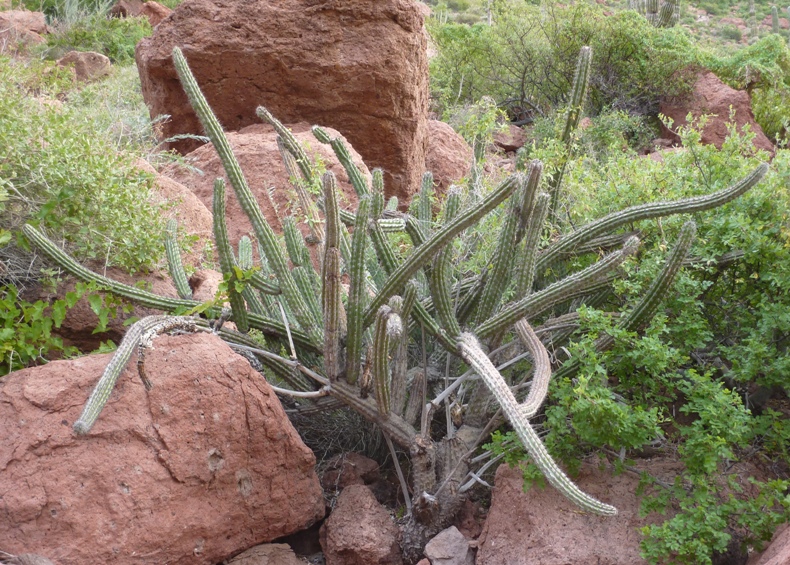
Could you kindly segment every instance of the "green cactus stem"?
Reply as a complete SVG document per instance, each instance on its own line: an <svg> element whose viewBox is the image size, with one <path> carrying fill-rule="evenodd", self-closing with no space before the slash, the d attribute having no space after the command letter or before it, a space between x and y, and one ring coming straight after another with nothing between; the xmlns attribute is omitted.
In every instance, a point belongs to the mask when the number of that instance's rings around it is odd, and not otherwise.
<svg viewBox="0 0 790 565"><path fill-rule="evenodd" d="M189 311L199 307L204 315L210 318L217 318L220 314L220 309L215 307L203 308L199 301L164 297L129 285L123 284L93 272L78 263L32 226L25 224L22 229L26 237L45 255L66 272L87 283L95 283L115 295L127 299L143 306L168 312ZM250 326L267 334L280 338L286 335L286 328L281 322L250 313L248 317ZM320 352L319 348L315 346L305 332L299 329L291 328L292 337L299 346L314 352Z"/></svg>
<svg viewBox="0 0 790 565"><path fill-rule="evenodd" d="M364 325L368 326L373 322L373 318L379 307L387 302L406 282L410 278L440 250L445 246L462 231L474 224L510 196L520 183L520 175L513 175L504 181L484 200L460 214L451 224L444 226L438 231L424 244L415 250L390 276L375 298L371 302L366 311Z"/></svg>
<svg viewBox="0 0 790 565"><path fill-rule="evenodd" d="M458 353L481 378L494 396L536 465L552 486L570 500L585 510L602 515L612 516L617 514L616 508L601 502L580 490L557 465L544 446L524 415L510 388L483 351L473 334L464 333L458 341Z"/></svg>
<svg viewBox="0 0 790 565"><path fill-rule="evenodd" d="M554 169L548 185L548 192L551 197L550 212L551 216L556 216L559 206L561 186L567 165L572 155L572 134L577 129L587 97L592 59L592 49L588 46L584 46L580 51L576 67L569 105L567 110L564 130L560 141L566 147L560 163Z"/></svg>
<svg viewBox="0 0 790 565"><path fill-rule="evenodd" d="M389 362L390 340L399 338L402 328L399 318L388 305L384 305L379 310L376 321L373 344L372 357L372 368L377 408L382 415L388 415L390 411L390 385Z"/></svg>
<svg viewBox="0 0 790 565"><path fill-rule="evenodd" d="M431 294L438 317L443 327L452 339L460 335L461 329L455 314L452 296L452 247L448 244L434 258L429 280ZM460 211L461 201L460 191L453 186L448 193L445 201L444 212L444 225L451 223Z"/></svg>
<svg viewBox="0 0 790 565"><path fill-rule="evenodd" d="M772 33L777 34L780 32L779 21L778 9L775 5L771 7L772 29Z"/></svg>
<svg viewBox="0 0 790 565"><path fill-rule="evenodd" d="M169 272L176 288L179 297L185 299L192 299L192 289L190 288L182 262L177 240L177 221L172 217L167 223L164 237L166 253L168 264Z"/></svg>
<svg viewBox="0 0 790 565"><path fill-rule="evenodd" d="M357 196L361 198L369 193L369 188L367 183L358 167L355 165L348 149L341 138L331 138L325 130L318 126L313 126L312 131L317 140L322 143L329 144L332 148L339 161L346 171Z"/></svg>
<svg viewBox="0 0 790 565"><path fill-rule="evenodd" d="M238 267L235 261L233 252L228 237L225 217L226 203L224 179L219 178L214 181L213 210L213 226L215 240L220 267L227 284L228 301L231 307L234 322L241 333L247 333L249 328L246 305L241 290L237 289L237 283L242 284L238 277L237 271Z"/></svg>
<svg viewBox="0 0 790 565"><path fill-rule="evenodd" d="M628 257L637 251L639 243L638 238L632 237L626 242L621 250L610 254L606 256L596 263L577 273L570 275L537 293L531 294L520 300L509 305L475 329L475 333L482 338L494 335L510 327L521 318L530 318L538 313L575 296L586 293L611 271L617 268Z"/></svg>
<svg viewBox="0 0 790 565"><path fill-rule="evenodd" d="M321 228L321 221L317 206L310 196L306 183L317 186L319 179L315 178L304 179L300 173L299 167L296 158L291 154L281 136L278 136L277 141L279 151L292 185L297 195L298 200L307 223L313 243L321 245L323 241L323 234Z"/></svg>
<svg viewBox="0 0 790 565"><path fill-rule="evenodd" d="M535 416L539 410L546 397L551 377L551 364L547 350L525 318L515 323L516 333L532 357L533 365L533 376L529 394L525 400L520 404L519 409L523 417L529 419Z"/></svg>
<svg viewBox="0 0 790 565"><path fill-rule="evenodd" d="M665 202L656 202L636 206L610 214L592 222L564 237L546 249L538 258L537 269L540 271L562 256L573 254L580 245L601 235L609 233L626 224L654 218L678 214L699 212L718 207L742 195L756 185L768 171L767 163L761 163L754 171L729 187L712 194Z"/></svg>
<svg viewBox="0 0 790 565"><path fill-rule="evenodd" d="M362 355L362 345L365 300L366 296L365 255L367 244L367 234L366 225L368 220L369 202L369 197L365 196L360 199L357 211L357 222L352 238L351 264L349 268L350 282L347 317L348 328L347 341L347 364L346 379L348 383L355 384L360 374Z"/></svg>
<svg viewBox="0 0 790 565"><path fill-rule="evenodd" d="M180 49L176 46L173 50L173 61L180 80L190 102L219 156L242 209L249 218L256 236L263 249L269 264L275 273L284 297L302 329L308 334L314 346L319 347L324 342L321 326L308 309L287 266L285 258L273 231L266 221L249 187L224 133L217 119L199 88Z"/></svg>
<svg viewBox="0 0 790 565"><path fill-rule="evenodd" d="M538 254L540 236L548 215L550 196L546 193L541 193L536 200L533 212L518 257L514 275L515 283L515 297L524 297L532 291L535 275L535 271Z"/></svg>

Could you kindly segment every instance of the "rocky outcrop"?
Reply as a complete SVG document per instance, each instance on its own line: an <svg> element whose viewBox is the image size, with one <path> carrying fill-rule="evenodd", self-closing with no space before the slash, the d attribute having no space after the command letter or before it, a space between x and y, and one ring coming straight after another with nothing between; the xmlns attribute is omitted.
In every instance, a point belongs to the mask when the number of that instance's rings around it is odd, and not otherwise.
<svg viewBox="0 0 790 565"><path fill-rule="evenodd" d="M332 513L321 528L321 543L326 560L326 565L402 565L402 560L398 543L398 528L387 512L377 501L369 489L362 485L350 485L342 491Z"/></svg>
<svg viewBox="0 0 790 565"><path fill-rule="evenodd" d="M412 0L338 0L330 3L311 0L186 0L137 47L136 55L144 97L153 115L168 114L171 118L162 131L166 138L180 133L202 133L177 79L170 55L174 46L180 46L219 121L230 132L259 122L254 110L259 104L267 107L275 117L289 124L301 121L337 128L360 152L369 166L384 169L387 195L396 195L404 204L418 188L425 161L428 93L427 55L422 12ZM176 144L182 153L194 149L197 142L186 140Z"/></svg>
<svg viewBox="0 0 790 565"><path fill-rule="evenodd" d="M282 229L281 219L297 211L298 203L276 143L276 134L271 126L264 124L257 124L228 135L228 140L240 164L241 168L266 220L274 230L281 233ZM188 188L211 210L212 205L214 180L219 177L225 178L227 186L227 199L226 218L230 241L236 244L241 236L252 233L251 225L239 204L226 176L218 155L212 145L208 144L199 148L188 155L186 160L194 169L173 166L164 169L162 173ZM329 146L320 143L313 137L308 124L302 123L291 126L294 135L308 150L309 155L320 160L328 171L334 172L338 180L341 206L356 201L356 196L345 171ZM353 160L369 180L370 175L358 154L351 149ZM300 223L304 235L308 235L307 225ZM339 132L329 129L330 135L337 136ZM304 219L304 214L295 214L297 218Z"/></svg>
<svg viewBox="0 0 790 565"><path fill-rule="evenodd" d="M81 82L89 82L98 79L107 75L111 72L111 63L108 57L100 53L92 52L70 51L58 60L57 64L62 67L70 67L74 69L76 79Z"/></svg>
<svg viewBox="0 0 790 565"><path fill-rule="evenodd" d="M49 31L44 13L21 10L10 10L0 12L0 53L24 53L29 46L46 42L42 36Z"/></svg>
<svg viewBox="0 0 790 565"><path fill-rule="evenodd" d="M650 518L639 518L639 503L635 494L639 480L638 476L625 473L615 477L592 464L585 464L575 481L581 490L618 507L617 517L603 517L582 512L570 501L560 496L551 488L540 489L534 486L524 493L522 473L518 470L502 464L497 471L491 507L480 541L476 565L558 565L595 563L601 565L636 565L646 563L640 556L639 543L641 539L639 528L652 522ZM655 460L651 462L651 473L659 476L671 469L680 470L680 464Z"/></svg>
<svg viewBox="0 0 790 565"><path fill-rule="evenodd" d="M494 144L500 149L505 152L514 152L524 146L527 140L526 134L522 128L508 123L503 129L494 133L493 138Z"/></svg>
<svg viewBox="0 0 790 565"><path fill-rule="evenodd" d="M162 212L165 218L174 218L185 235L196 237L190 252L181 255L185 267L197 268L201 265L204 259L203 253L207 245L213 244L213 216L208 207L188 188L168 177L157 172L149 163L142 159L135 162L135 167L146 172L154 177L153 186L154 200L168 204L168 208Z"/></svg>
<svg viewBox="0 0 790 565"><path fill-rule="evenodd" d="M152 27L156 26L163 20L172 13L172 10L154 1L132 0L119 0L110 10L110 15L117 17L146 17Z"/></svg>
<svg viewBox="0 0 790 565"><path fill-rule="evenodd" d="M215 564L243 549L301 530L323 516L324 505L311 451L303 445L266 380L215 336L206 334L158 337L145 357L145 368L154 385L149 392L143 387L134 357L120 379L97 423L87 436L75 437L71 427L110 356L94 355L11 373L0 385L0 418L5 424L0 440L0 547L11 553L30 552L48 556L60 565L83 565L88 563L151 564Z"/></svg>
<svg viewBox="0 0 790 565"><path fill-rule="evenodd" d="M748 92L736 90L723 83L715 74L709 71L703 71L698 75L691 94L681 98L669 98L661 100L659 112L673 120L672 131L662 125L662 136L680 143L680 138L675 132L679 127L687 125L686 117L690 112L695 120L704 114L711 117L702 131L701 142L705 144L712 144L720 149L728 134L728 123L734 122L739 133L746 124L755 135L753 143L756 149L762 149L773 155L775 151L774 146L755 121ZM730 118L731 110L735 115Z"/></svg>
<svg viewBox="0 0 790 565"><path fill-rule="evenodd" d="M426 159L425 169L433 174L437 194L444 194L451 185L469 174L474 161L473 151L462 137L448 124L437 120L428 120L428 148Z"/></svg>
<svg viewBox="0 0 790 565"><path fill-rule="evenodd" d="M758 565L787 565L790 561L790 526L785 525L776 532L771 543L766 549L758 562Z"/></svg>

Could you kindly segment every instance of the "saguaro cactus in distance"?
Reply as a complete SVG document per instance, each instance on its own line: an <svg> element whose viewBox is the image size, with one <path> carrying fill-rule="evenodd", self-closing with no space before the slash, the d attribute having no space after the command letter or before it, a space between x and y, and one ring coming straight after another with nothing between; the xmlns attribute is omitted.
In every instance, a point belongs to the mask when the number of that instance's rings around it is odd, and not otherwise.
<svg viewBox="0 0 790 565"><path fill-rule="evenodd" d="M380 172L374 173L371 187L355 169L344 144L315 127L317 140L331 145L354 183L360 200L354 209L341 209L336 193L336 180L330 172L318 179L289 131L262 107L257 114L274 124L281 138L280 147L292 157L291 170L298 171L305 186L323 187L317 207L324 209L325 223L313 222L310 238L322 245L322 264L312 273L298 230L288 226L285 245L265 222L224 135L178 48L173 55L182 83L226 169L230 183L251 223L274 282L253 271L250 241L239 243L238 260L223 228L224 183L215 183L215 232L223 270L234 289L229 309L203 305L201 318L179 315L201 305L187 298L165 298L108 279L83 268L31 225L23 228L31 243L73 276L105 286L107 291L168 313L138 322L130 331L101 378L74 429L79 434L89 433L118 377L136 347L143 353L155 334L173 327L195 331L215 331L233 347L240 347L258 358L279 392L310 408L317 398L330 395L381 428L386 437L408 451L411 461L413 510L402 522L404 552L410 557L419 556L428 537L446 527L479 469L473 469L468 456L486 439L500 408L549 482L585 511L612 516L616 509L580 491L553 460L532 427L531 419L540 414L553 373L544 341L554 340L555 348L565 334L553 330L549 318L588 301L622 275L619 265L634 258L640 242L636 237L616 236L622 246L581 270L561 269L569 273L556 280L544 280L535 273L559 261L571 262L594 239L614 232L630 222L717 207L745 192L762 178L768 166L762 165L743 181L711 195L676 201L647 204L606 216L544 245L540 241L551 197L541 179L542 163L533 161L528 172L510 175L481 200L465 207L461 193L453 189L444 201L438 222L432 222L430 206L421 209L422 221L384 207ZM635 331L652 317L689 249L694 231L690 223L645 299L623 317L625 327ZM506 210L499 237L482 274L466 269L465 232L502 207ZM535 374L531 389L521 403L512 382L522 382L522 375L507 379L502 374L516 357L531 363ZM230 318L241 331L215 327L211 330L206 318ZM248 326L264 332L267 348L242 332ZM402 235L395 241L387 233L404 228L413 245ZM431 425L445 413L445 426ZM457 408L462 408L458 419L449 416ZM350 238L344 224L354 228Z"/></svg>

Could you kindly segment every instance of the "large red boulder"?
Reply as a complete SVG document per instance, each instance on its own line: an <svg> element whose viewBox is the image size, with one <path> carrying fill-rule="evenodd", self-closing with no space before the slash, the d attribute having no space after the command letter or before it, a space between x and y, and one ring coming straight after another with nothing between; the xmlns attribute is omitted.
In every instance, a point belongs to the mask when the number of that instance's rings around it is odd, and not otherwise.
<svg viewBox="0 0 790 565"><path fill-rule="evenodd" d="M711 116L702 132L701 140L703 144L713 144L720 149L729 133L727 124L734 122L739 133L746 124L756 134L753 143L756 149L763 149L772 155L776 152L774 146L755 121L748 92L736 90L723 83L714 73L706 70L700 73L690 94L683 97L666 98L661 101L659 112L673 120L672 131L662 125L662 136L680 143L680 137L675 133L677 128L687 125L686 117L690 112L695 120L704 115ZM735 112L731 120L731 112Z"/></svg>
<svg viewBox="0 0 790 565"><path fill-rule="evenodd" d="M9 10L0 12L0 54L25 53L30 46L47 42L41 35L48 33L49 29L46 23L46 17L44 13L24 10Z"/></svg>
<svg viewBox="0 0 790 565"><path fill-rule="evenodd" d="M70 428L111 356L94 355L11 373L0 383L0 420L5 424L0 439L0 548L9 553L39 553L62 565L82 565L92 563L213 565L244 549L301 530L324 516L324 503L311 452L301 441L267 382L216 336L205 334L158 337L145 357L145 370L155 386L148 392L142 385L135 357L124 371L91 433L77 438Z"/></svg>
<svg viewBox="0 0 790 565"><path fill-rule="evenodd" d="M311 0L186 0L147 38L138 43L136 54L143 94L153 116L167 113L171 119L162 127L165 137L186 133L203 133L178 81L170 55L174 46L182 48L191 68L223 127L232 132L259 122L254 110L263 104L279 119L290 124L302 121L336 128L358 149L369 166L384 169L387 195L396 195L404 202L418 189L425 162L428 97L427 55L422 11L412 0L337 0L330 3ZM174 145L184 153L197 147L195 140L184 140Z"/></svg>
<svg viewBox="0 0 790 565"><path fill-rule="evenodd" d="M639 476L625 473L615 477L594 465L586 464L575 481L582 490L617 507L619 515L612 517L603 517L584 512L552 488L541 489L534 486L525 492L523 488L523 476L519 469L503 465L498 468L490 511L479 541L480 545L476 565L558 565L595 563L602 565L635 565L648 563L640 557L640 527L655 521L651 518L639 518L639 502L635 494L639 481ZM679 469L679 464L672 462L653 461L650 472L659 475L673 469Z"/></svg>
<svg viewBox="0 0 790 565"><path fill-rule="evenodd" d="M305 236L308 232L303 213L298 215L299 203L277 146L277 134L271 126L261 123L227 134L229 143L267 222L277 233L282 233L282 219L293 213L300 222L300 226ZM226 219L230 241L236 244L241 236L253 233L249 220L242 210L223 168L218 154L212 144L207 144L186 155L186 161L192 168L175 165L168 167L161 172L191 190L209 210L213 207L213 181L219 177L225 178L227 189ZM340 205L346 207L356 200L356 196L345 171L329 146L318 142L314 137L308 124L300 123L290 127L297 140L306 148L308 155L322 163L326 170L334 173L338 181ZM370 174L358 154L353 148L349 148L353 160L369 182ZM328 128L327 132L333 137L339 135L337 131Z"/></svg>

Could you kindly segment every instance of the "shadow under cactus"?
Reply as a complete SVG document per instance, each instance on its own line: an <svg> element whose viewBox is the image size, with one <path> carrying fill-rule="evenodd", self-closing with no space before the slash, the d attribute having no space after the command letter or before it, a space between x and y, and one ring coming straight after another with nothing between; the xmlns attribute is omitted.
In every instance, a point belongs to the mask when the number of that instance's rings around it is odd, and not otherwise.
<svg viewBox="0 0 790 565"><path fill-rule="evenodd" d="M286 222L284 245L264 219L217 120L203 96L179 48L173 51L175 65L188 97L222 161L233 190L251 222L261 253L261 265L253 266L250 240L241 240L237 255L228 240L224 222L224 181L215 182L214 229L220 263L227 283L229 310L191 300L176 253L168 254L181 299L166 298L107 279L82 267L30 225L23 233L50 259L76 277L102 285L110 292L168 314L142 319L130 329L96 387L74 429L79 434L88 433L135 348L144 349L157 333L175 328L191 331L215 331L232 346L256 357L280 394L289 396L307 411L344 404L378 426L389 445L396 444L409 453L411 485L400 474L408 514L400 521L405 559L417 561L428 538L448 525L469 490L492 461L472 455L494 428L508 421L549 483L587 512L614 516L617 509L582 492L550 457L531 422L541 411L553 372L546 344L562 347L574 322L556 324L556 317L597 300L622 273L619 267L637 253L639 239L617 232L635 221L711 209L738 197L759 182L767 170L765 163L735 185L710 195L633 207L604 217L544 245L540 241L562 178L553 180L543 192L542 163L533 161L528 172L511 175L485 196L464 208L460 189L449 191L438 220L431 217L429 174L414 214L399 213L385 201L381 171L374 171L370 186L354 165L344 144L316 126L314 133L319 142L330 143L347 172L360 200L354 212L339 209L335 177L330 172L317 179L309 159L288 130L262 107L257 115L274 126L280 137L280 147L306 215L312 219L310 238L320 249L321 265L314 269L303 238L292 222ZM622 327L633 332L651 320L688 252L695 233L694 222L687 221L663 268L638 305L620 317ZM492 255L482 274L468 272L452 245L501 205L507 206ZM602 257L579 271L571 267L575 258L596 252ZM502 373L520 359L532 367L508 380ZM396 246L388 234L404 230L413 244L404 252L403 237ZM572 358L557 370L570 378L579 367ZM206 319L232 319L238 331L226 329ZM265 335L268 348L247 334L249 328ZM603 335L595 345L600 351L612 346L612 339ZM316 203L305 187L320 186L322 194ZM579 77L592 54L581 52ZM583 95L574 94L572 110L582 107ZM578 111L569 113L570 130L578 121ZM177 315L200 309L202 317ZM563 277L546 277L549 267Z"/></svg>

